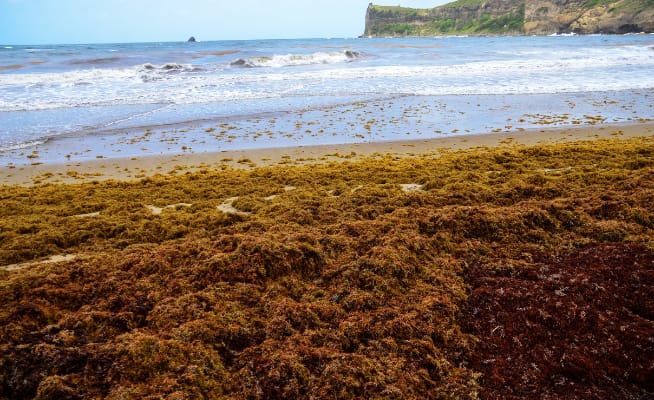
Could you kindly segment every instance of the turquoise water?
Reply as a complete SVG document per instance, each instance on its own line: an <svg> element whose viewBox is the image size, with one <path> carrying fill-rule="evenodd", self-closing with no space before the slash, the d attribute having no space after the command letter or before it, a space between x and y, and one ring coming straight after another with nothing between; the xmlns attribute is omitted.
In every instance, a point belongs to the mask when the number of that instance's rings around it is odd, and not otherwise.
<svg viewBox="0 0 654 400"><path fill-rule="evenodd" d="M0 45L0 151L5 155L55 141L73 139L79 145L97 146L98 137L114 144L125 143L149 130L164 136L175 132L177 142L186 140L198 150L210 150L382 140L394 140L534 127L543 120L537 115L550 115L557 125L583 123L600 114L604 122L628 122L638 118L653 118L654 68L654 35L625 36L408 38L404 39L328 39L208 42L38 46ZM175 152L175 147L155 146L131 152ZM225 135L217 135L225 124L231 127Z"/></svg>

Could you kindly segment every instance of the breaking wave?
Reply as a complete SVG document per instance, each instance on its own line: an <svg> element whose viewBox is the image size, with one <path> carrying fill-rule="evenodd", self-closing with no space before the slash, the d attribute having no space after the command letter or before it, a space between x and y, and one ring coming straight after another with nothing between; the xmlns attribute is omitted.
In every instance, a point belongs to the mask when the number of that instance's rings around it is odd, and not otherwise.
<svg viewBox="0 0 654 400"><path fill-rule="evenodd" d="M188 64L169 63L161 65L148 64L141 65L139 72L141 79L145 82L156 81L164 79L168 76L189 72L199 72L203 70L198 67Z"/></svg>
<svg viewBox="0 0 654 400"><path fill-rule="evenodd" d="M19 150L36 146L46 143L47 140L43 139L45 140L37 140L19 143L10 144L4 145L0 144L0 152Z"/></svg>
<svg viewBox="0 0 654 400"><path fill-rule="evenodd" d="M351 50L345 50L337 52L320 52L309 54L297 54L277 55L261 57L241 58L231 62L230 66L249 68L265 67L276 68L292 66L301 66L319 64L334 64L338 63L351 62L361 57L359 52Z"/></svg>
<svg viewBox="0 0 654 400"><path fill-rule="evenodd" d="M470 94L515 94L592 92L614 90L646 89L654 87L651 71L654 66L654 54L651 41L641 45L626 45L618 47L594 46L579 54L578 49L567 46L559 47L544 52L530 47L512 50L499 49L497 59L451 63L433 62L404 62L400 59L381 60L376 53L341 49L302 54L295 53L265 57L240 58L229 64L224 61L196 64L172 62L145 63L127 67L107 68L94 68L57 72L0 74L0 111L28 111L103 106L128 106L158 104L194 104L283 98L299 98L317 96L386 95L407 94L428 96ZM299 66L308 66L288 69L274 67ZM413 58L419 57L423 51L418 49Z"/></svg>

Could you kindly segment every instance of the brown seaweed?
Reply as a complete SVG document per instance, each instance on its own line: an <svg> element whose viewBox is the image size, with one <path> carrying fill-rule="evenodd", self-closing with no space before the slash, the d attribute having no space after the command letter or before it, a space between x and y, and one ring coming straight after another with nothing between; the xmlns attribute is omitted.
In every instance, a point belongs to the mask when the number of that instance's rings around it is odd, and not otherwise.
<svg viewBox="0 0 654 400"><path fill-rule="evenodd" d="M357 161L200 172L171 176L155 176L132 182L115 181L0 188L0 306L0 399L167 398L265 399L270 398L413 399L436 398L555 398L563 393L573 398L648 398L654 394L652 370L654 234L654 142L650 138L529 147L482 149L413 158L377 156ZM236 196L232 206L247 213L225 213L217 207Z"/></svg>

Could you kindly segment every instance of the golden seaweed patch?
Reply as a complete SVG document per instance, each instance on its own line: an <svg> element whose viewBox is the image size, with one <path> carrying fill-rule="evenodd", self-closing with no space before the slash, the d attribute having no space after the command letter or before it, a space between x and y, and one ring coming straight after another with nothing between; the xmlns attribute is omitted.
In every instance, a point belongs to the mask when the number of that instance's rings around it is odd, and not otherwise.
<svg viewBox="0 0 654 400"><path fill-rule="evenodd" d="M576 268L551 274L546 268L561 268L557 259L578 267L580 256L610 249L618 260L631 248L632 261L620 276L606 273L618 285L648 264L654 243L654 138L622 139L458 151L412 157L379 154L369 157L334 154L325 163L218 169L145 177L138 180L0 187L0 339L3 394L9 398L337 398L476 399L488 389L484 384L511 379L511 388L526 394L533 384L552 384L552 380L524 380L511 369L514 362L494 363L501 355L480 352L497 344L519 348L549 337L544 329L562 321L587 330L574 337L583 338L610 319L604 311L582 320L590 308L574 308L575 314L555 321L558 304L585 299L587 305L607 293L592 285L605 275L585 281L577 279ZM529 310L527 317L543 322L519 337L497 318L520 312L520 306L507 301L517 298L552 307ZM609 338L619 351L636 346L648 350L653 332L642 318L626 343L617 325ZM625 379L621 367L611 366L611 384L633 397L644 394L650 385L636 373ZM569 381L585 370L565 363L560 356L533 367L526 351L515 357L516 363L538 371L564 371ZM629 287L645 305L653 302L645 278ZM525 287L518 292L503 290L519 278ZM497 317L488 310L504 303L509 305ZM536 281L540 284L537 298L529 294ZM645 308L621 309L621 313L642 312ZM573 285L584 292L569 294Z"/></svg>

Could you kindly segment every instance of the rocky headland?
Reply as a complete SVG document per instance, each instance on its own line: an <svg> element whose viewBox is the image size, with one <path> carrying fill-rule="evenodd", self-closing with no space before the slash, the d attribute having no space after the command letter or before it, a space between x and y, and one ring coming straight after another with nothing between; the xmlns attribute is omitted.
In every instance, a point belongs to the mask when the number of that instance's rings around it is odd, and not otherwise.
<svg viewBox="0 0 654 400"><path fill-rule="evenodd" d="M429 9L418 9L395 6L381 6L370 3L367 10L364 36L422 36L467 34L468 35L502 35L506 34L543 35L562 33L595 34L616 34L654 32L654 0L510 0L506 1L494 0L459 0L441 6Z"/></svg>

